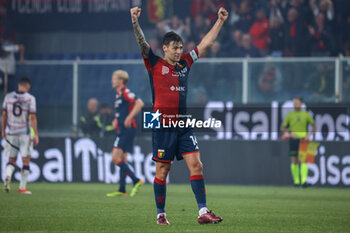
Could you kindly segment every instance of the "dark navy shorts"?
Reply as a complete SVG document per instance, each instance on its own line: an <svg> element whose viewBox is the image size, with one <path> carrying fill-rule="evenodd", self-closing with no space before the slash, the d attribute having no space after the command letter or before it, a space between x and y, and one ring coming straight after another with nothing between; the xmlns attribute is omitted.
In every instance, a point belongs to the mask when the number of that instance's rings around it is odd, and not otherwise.
<svg viewBox="0 0 350 233"><path fill-rule="evenodd" d="M289 141L289 147L290 145L289 152L289 156L292 156L296 157L298 156L299 150L300 139L292 139L292 137Z"/></svg>
<svg viewBox="0 0 350 233"><path fill-rule="evenodd" d="M195 152L199 152L199 148L198 145L197 140L193 132L192 128L173 128L169 129L154 129L152 132L153 154L153 160L163 162L172 162L175 158L175 156L177 160L182 160L184 155Z"/></svg>
<svg viewBox="0 0 350 233"><path fill-rule="evenodd" d="M130 127L132 128L125 128L121 130L117 133L117 136L114 143L114 148L119 148L123 150L123 152L133 153L133 145L134 139L136 135L136 128Z"/></svg>

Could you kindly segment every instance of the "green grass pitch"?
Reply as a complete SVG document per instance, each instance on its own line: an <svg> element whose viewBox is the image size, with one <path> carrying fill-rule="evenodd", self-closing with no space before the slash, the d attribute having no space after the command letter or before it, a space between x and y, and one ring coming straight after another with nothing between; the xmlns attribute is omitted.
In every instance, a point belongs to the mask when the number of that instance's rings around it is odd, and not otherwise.
<svg viewBox="0 0 350 233"><path fill-rule="evenodd" d="M109 184L90 184L86 183L66 184L30 183L29 188L34 195L21 195L17 193L18 184L13 183L11 193L0 193L0 232L128 232L132 233L139 232L180 232L219 232L247 232L251 233L296 232L310 233L327 232L350 232L350 189L307 188L309 189L286 187L221 186L207 185L207 199L209 209L213 209L216 214L225 218L221 224L199 225L197 221L197 207L190 185L177 185L171 184L167 186L167 201L166 208L170 226L156 226L156 211L153 196L153 185L145 185L135 197L118 197L108 198L104 194L116 190L117 185ZM127 186L129 192L132 186Z"/></svg>

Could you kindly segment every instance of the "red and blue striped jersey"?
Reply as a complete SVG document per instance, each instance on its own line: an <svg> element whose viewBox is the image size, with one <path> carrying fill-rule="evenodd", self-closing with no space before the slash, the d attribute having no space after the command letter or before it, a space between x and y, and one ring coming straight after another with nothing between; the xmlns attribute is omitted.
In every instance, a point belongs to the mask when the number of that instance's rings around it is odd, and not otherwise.
<svg viewBox="0 0 350 233"><path fill-rule="evenodd" d="M116 95L116 98L114 103L115 111L115 117L117 118L118 122L119 130L125 129L124 122L126 118L132 110L135 104L135 102L137 98L134 93L131 92L127 87L123 87ZM132 119L132 122L131 127L137 128L136 127L136 123L135 119Z"/></svg>
<svg viewBox="0 0 350 233"><path fill-rule="evenodd" d="M198 49L196 48L192 50L192 51L182 55L180 61L174 66L168 63L160 57L155 55L151 48L147 58L144 57L144 62L149 75L152 93L153 111L159 110L162 116L167 115L186 114L187 83L188 75L192 65L198 58Z"/></svg>

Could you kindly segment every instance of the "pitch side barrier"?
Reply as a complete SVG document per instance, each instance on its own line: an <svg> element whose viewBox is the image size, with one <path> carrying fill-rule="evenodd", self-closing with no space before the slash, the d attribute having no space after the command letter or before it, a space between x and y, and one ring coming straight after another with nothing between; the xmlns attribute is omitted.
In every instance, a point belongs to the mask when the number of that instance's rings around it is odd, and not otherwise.
<svg viewBox="0 0 350 233"><path fill-rule="evenodd" d="M235 111L240 104L263 104L268 105L274 102L279 107L298 95L304 98L308 110L312 107L312 103L327 104L341 103L348 106L350 101L349 90L345 84L348 77L350 58L266 58L210 58L200 59L192 68L189 78L187 87L181 86L171 86L169 90L183 93L187 92L187 105L199 105L203 108L210 108L211 102L221 102L229 113L231 107ZM141 59L131 60L81 60L77 58L76 60L54 61L28 61L24 64L18 64L16 68L16 76L13 80L9 80L9 91L15 90L18 79L23 76L29 76L33 84L30 92L35 95L37 99L38 119L40 119L39 130L41 136L72 136L76 137L80 135L79 126L80 116L84 115L88 99L95 97L102 103L111 103L115 96L115 91L110 85L111 75L115 69L122 69L127 71L131 78L128 87L147 104L151 105L152 100L148 74ZM318 85L321 77L326 77L327 81L324 92L318 93Z"/></svg>
<svg viewBox="0 0 350 233"><path fill-rule="evenodd" d="M198 139L201 152L201 156L204 166L204 174L208 184L268 185L282 186L291 185L292 181L290 174L290 159L288 155L289 143L284 140L249 140L212 140ZM41 138L39 146L34 149L30 166L29 182L86 182L119 183L119 168L112 164L110 153L112 149L114 137L101 139L77 138ZM317 151L314 165L309 163L309 176L307 181L318 187L350 187L350 142L320 141L320 145ZM137 175L149 183L153 182L155 171L155 165L152 159L152 151L151 140L147 138L137 138L135 144L133 154L128 157L130 165ZM168 182L173 183L188 183L190 175L184 161L178 161L173 163ZM3 154L4 141L2 141L0 166L2 181L5 176L5 167L8 159ZM12 179L19 181L20 175L21 159L18 159L18 167ZM132 182L128 177L127 182Z"/></svg>

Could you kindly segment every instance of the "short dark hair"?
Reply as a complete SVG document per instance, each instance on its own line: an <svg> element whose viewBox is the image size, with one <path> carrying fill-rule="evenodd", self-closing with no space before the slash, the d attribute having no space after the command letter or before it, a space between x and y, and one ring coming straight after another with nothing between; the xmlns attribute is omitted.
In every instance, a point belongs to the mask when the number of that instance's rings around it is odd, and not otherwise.
<svg viewBox="0 0 350 233"><path fill-rule="evenodd" d="M168 46L172 41L176 42L180 42L183 43L183 40L179 35L172 31L171 31L167 33L166 33L163 38L163 45L164 45Z"/></svg>
<svg viewBox="0 0 350 233"><path fill-rule="evenodd" d="M292 99L298 99L302 104L304 102L303 98L300 96L296 96Z"/></svg>
<svg viewBox="0 0 350 233"><path fill-rule="evenodd" d="M18 82L19 85L28 85L26 84L31 85L31 82L29 78L27 77L22 77Z"/></svg>

